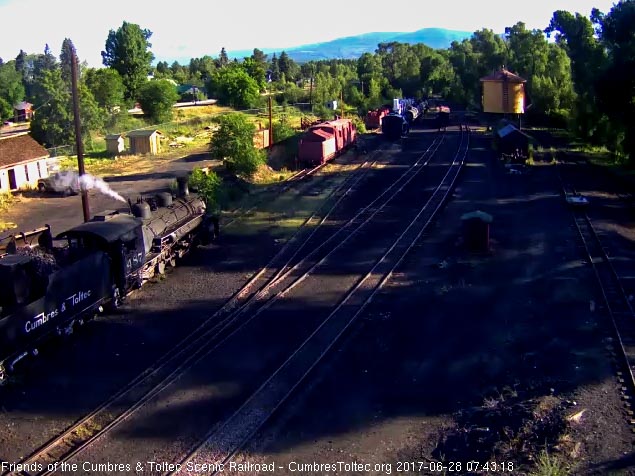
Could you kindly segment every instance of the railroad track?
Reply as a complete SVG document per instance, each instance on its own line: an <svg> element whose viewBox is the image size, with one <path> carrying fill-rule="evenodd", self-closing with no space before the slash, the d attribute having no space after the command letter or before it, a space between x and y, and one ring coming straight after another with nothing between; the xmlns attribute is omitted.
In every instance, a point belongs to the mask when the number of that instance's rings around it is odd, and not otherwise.
<svg viewBox="0 0 635 476"><path fill-rule="evenodd" d="M301 271L289 285L285 287L268 300L250 300L226 321L226 331L221 338L215 339L213 345L209 345L197 352L170 378L163 382L134 407L128 414L114 422L107 429L76 449L73 453L64 459L64 461L72 460L86 449L95 450L100 458L104 453L103 447L109 446L108 435L112 429L123 422L138 409L150 401L154 397L174 383L179 377L192 368L220 346L230 342L229 339L245 328L249 322L253 321L260 313L285 296L288 291L304 279L314 270L321 265L341 247L355 233L351 233L337 246L327 249L327 255L312 265L309 269ZM402 184L391 196L385 199L385 204L390 202L396 195L400 193L421 168L423 158L419 158L389 189L395 188L397 184ZM364 221L360 226L364 225L375 215L380 211L382 207L375 208L368 220ZM260 307L254 311L249 305L259 301ZM333 240L338 233L336 232L324 245ZM244 318L239 320L240 316L248 311L248 315ZM107 440L100 443L97 440L102 436ZM437 149L431 146L427 152ZM134 421L127 426L135 426ZM412 174L413 168L418 171ZM241 341L237 337L234 342ZM363 213L367 208L358 213ZM440 141L435 145L438 147Z"/></svg>
<svg viewBox="0 0 635 476"><path fill-rule="evenodd" d="M449 168L441 181L427 201L407 227L389 248L328 316L246 401L243 405L221 424L208 433L203 441L182 459L176 462L178 469L165 472L166 475L187 474L188 468L206 467L218 469L210 474L220 474L227 463L267 422L271 417L306 379L311 372L361 314L377 292L382 288L422 235L450 195L464 163L469 147L469 135L462 133L461 142Z"/></svg>
<svg viewBox="0 0 635 476"><path fill-rule="evenodd" d="M96 458L100 458L105 454L104 450L113 443L108 437L116 427L133 417L133 421L129 423L127 427L135 427L134 419L136 412L146 405L149 409L152 399L172 385L188 371L222 345L226 343L241 341L239 338L228 341L231 337L246 328L247 324L273 303L278 301L294 286L305 278L338 250L359 229L356 228L339 242L337 246L330 248L326 248L326 256L316 262L308 269L303 269L297 272L291 283L268 299L250 299L242 306L226 318L221 329L216 328L213 334L199 336L204 341L201 347L195 348L185 361L161 382L129 407L127 411L89 439L79 443L66 455L56 461L75 462L80 461L76 458L87 450L88 456L83 455L85 459L90 459L91 453L97 452ZM358 227L363 226L387 204L391 202L422 169L423 162L427 163L429 159L424 161L425 152L419 159L390 186L388 190L373 202L384 199L384 204L374 209L367 206L347 223L354 222L355 218L371 209L370 215ZM436 146L431 146L426 153L433 153L442 141L442 138L435 140ZM322 245L334 240L338 236L337 232L326 241ZM383 198L388 192L394 188L398 188L388 197ZM260 304L259 308L254 311L251 304ZM175 391L172 386L168 393ZM240 318L244 314L248 314L244 318ZM47 471L39 474L49 474ZM294 268L285 274L291 273Z"/></svg>
<svg viewBox="0 0 635 476"><path fill-rule="evenodd" d="M312 176L324 167L328 163L324 163L310 169L306 168L299 171L287 179L285 181L281 186L277 187L272 196L276 197L292 188L305 179ZM221 224L225 228L232 225L240 220L256 209L266 201L272 198L271 194L267 194L266 198L262 198L249 208L245 209L239 207L231 210L230 214L234 217Z"/></svg>
<svg viewBox="0 0 635 476"><path fill-rule="evenodd" d="M613 340L618 368L618 377L623 385L622 390L626 397L626 392L630 393L631 399L635 394L635 312L618 275L605 248L586 211L581 208L574 208L572 212L576 229L581 241L586 259L591 266L607 313L610 317L611 329L614 336ZM577 192L573 186L563 180L562 175L558 173L564 196L578 196ZM635 410L633 406L634 402L630 400L631 410ZM635 423L632 419L631 424Z"/></svg>
<svg viewBox="0 0 635 476"><path fill-rule="evenodd" d="M199 344L212 333L218 331L226 321L226 316L249 300L250 294L259 290L271 276L277 276L275 271L288 264L289 260L279 263L292 248L298 244L301 229L314 222L319 215L320 209L308 217L296 233L275 256L217 311L174 347L169 353L165 355L94 410L62 433L19 462L24 465L39 465L46 469L50 463L65 461L79 449L89 443L98 435L115 425L130 414L153 394L152 390L175 373L180 367L180 362ZM342 183L332 194L337 197L342 196L365 176L352 174L350 178ZM19 471L15 472L4 472L3 475L51 474L47 471L32 473ZM375 163L363 162L356 171L370 170ZM339 198L325 215L330 214L331 210L341 202ZM123 413L115 409L122 406L129 408ZM124 401L132 402L127 406Z"/></svg>
<svg viewBox="0 0 635 476"><path fill-rule="evenodd" d="M308 178L313 176L331 162L326 162L312 168L306 168L299 171L287 179L271 194L265 194L266 196L258 201L247 209L237 208L230 211L230 215L237 215L223 223L222 224L223 228L226 228L246 217L253 211L259 207L265 202L282 194L301 183ZM382 149L373 152L373 154L382 152Z"/></svg>
<svg viewBox="0 0 635 476"><path fill-rule="evenodd" d="M67 461L80 453L98 438L124 421L143 405L169 385L185 371L223 342L235 330L232 326L254 301L254 296L261 298L263 294L257 292L267 288L267 283L277 282L295 268L290 265L303 246L311 239L335 208L340 204L342 200L363 178L375 163L365 162L358 167L359 174L352 174L332 195L334 203L319 213L314 214L305 221L305 225L316 223L309 236L305 239L299 238L299 231L278 254L218 311L152 366L84 418L19 462L24 465L40 465L44 470L36 472L9 472L4 474L53 474L47 468L50 463ZM323 247L336 238L332 237L321 243ZM434 140L438 147L440 139ZM421 164L417 163L409 171Z"/></svg>
<svg viewBox="0 0 635 476"><path fill-rule="evenodd" d="M276 197L294 187L309 177L313 176L332 161L327 162L311 168L304 168L285 180L283 184L275 190L273 197ZM231 218L222 224L224 229L225 228L232 225L247 216L261 205L267 200L271 199L271 195L258 201L248 209L236 208L228 212L232 215L239 215ZM371 160L373 156L386 152L380 148L369 153L369 160Z"/></svg>

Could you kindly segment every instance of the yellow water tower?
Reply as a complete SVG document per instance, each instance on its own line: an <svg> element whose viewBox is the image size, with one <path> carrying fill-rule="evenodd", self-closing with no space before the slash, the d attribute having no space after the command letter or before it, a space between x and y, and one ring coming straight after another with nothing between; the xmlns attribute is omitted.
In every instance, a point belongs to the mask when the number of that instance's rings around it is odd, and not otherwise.
<svg viewBox="0 0 635 476"><path fill-rule="evenodd" d="M480 79L483 86L483 94L482 99L483 111L489 113L507 113L524 114L524 109L525 97L524 84L526 80L518 76L503 68L495 73Z"/></svg>

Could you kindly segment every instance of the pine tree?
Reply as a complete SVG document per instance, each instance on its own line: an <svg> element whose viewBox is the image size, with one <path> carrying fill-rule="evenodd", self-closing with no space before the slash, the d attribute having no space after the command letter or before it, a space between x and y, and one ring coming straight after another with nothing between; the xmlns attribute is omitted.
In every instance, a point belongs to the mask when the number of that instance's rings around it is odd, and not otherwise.
<svg viewBox="0 0 635 476"><path fill-rule="evenodd" d="M60 56L60 64L62 76L62 79L66 82L70 84L72 75L72 65L73 55L75 48L71 40L67 38L65 38L62 45Z"/></svg>
<svg viewBox="0 0 635 476"><path fill-rule="evenodd" d="M219 67L223 68L229 64L229 59L225 48L223 46L222 48L219 57Z"/></svg>

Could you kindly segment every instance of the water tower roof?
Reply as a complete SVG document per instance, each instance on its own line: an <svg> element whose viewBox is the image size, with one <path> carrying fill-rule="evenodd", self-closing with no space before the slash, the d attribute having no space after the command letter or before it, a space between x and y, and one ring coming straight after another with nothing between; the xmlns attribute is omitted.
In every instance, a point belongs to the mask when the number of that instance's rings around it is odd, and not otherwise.
<svg viewBox="0 0 635 476"><path fill-rule="evenodd" d="M525 83L526 80L515 74L503 68L502 69L480 79L481 82L486 81L506 81L518 83Z"/></svg>

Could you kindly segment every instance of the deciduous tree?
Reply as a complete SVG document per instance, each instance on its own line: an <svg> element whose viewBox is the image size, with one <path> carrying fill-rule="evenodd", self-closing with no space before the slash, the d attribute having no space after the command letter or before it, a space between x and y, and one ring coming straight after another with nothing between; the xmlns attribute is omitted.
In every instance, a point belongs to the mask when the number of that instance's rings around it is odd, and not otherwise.
<svg viewBox="0 0 635 476"><path fill-rule="evenodd" d="M124 104L124 96L125 90L121 76L116 70L109 68L100 68L98 69L90 69L86 70L84 76L85 82L88 88L92 93L99 106L112 113L115 108Z"/></svg>
<svg viewBox="0 0 635 476"><path fill-rule="evenodd" d="M260 165L265 163L266 159L264 152L255 148L253 140L256 129L254 124L244 115L239 113L232 113L220 117L215 121L219 124L219 128L214 134L211 140L210 149L212 157L223 161L228 169L239 175L248 176L253 175Z"/></svg>
<svg viewBox="0 0 635 476"><path fill-rule="evenodd" d="M40 77L38 90L41 95L37 100L38 111L31 123L31 132L34 138L40 142L49 146L73 144L75 140L75 134L73 122L73 112L71 91L69 85L63 80L60 68L45 70ZM103 123L103 117L93 96L81 81L79 87L79 95L82 139L85 146L90 146L90 132L100 129Z"/></svg>
<svg viewBox="0 0 635 476"><path fill-rule="evenodd" d="M173 106L179 98L176 88L173 83L168 80L153 80L145 82L140 88L138 94L138 99L145 114L152 120L157 123L166 122L172 118L173 112Z"/></svg>
<svg viewBox="0 0 635 476"><path fill-rule="evenodd" d="M111 29L106 41L105 50L101 52L104 65L113 68L121 75L126 89L125 94L126 99L134 100L141 85L147 80L147 76L152 70L151 63L155 56L148 50L152 45L148 41L152 34L151 30L143 29L138 25L124 21L121 27L115 31Z"/></svg>
<svg viewBox="0 0 635 476"><path fill-rule="evenodd" d="M635 1L621 1L613 6L611 10L606 16L602 15L596 10L593 16L601 21L601 35L602 41L608 52L608 65L599 75L596 85L600 110L606 113L612 122L613 130L619 129L623 138L623 144L617 144L630 158L631 163L635 163L635 41L633 37L633 24L635 24ZM620 137L611 137L614 141Z"/></svg>
<svg viewBox="0 0 635 476"><path fill-rule="evenodd" d="M192 188L203 197L206 203L206 208L208 213L216 213L220 211L220 202L219 197L220 193L221 181L218 175L213 170L206 173L202 170L197 168L193 170L188 182Z"/></svg>
<svg viewBox="0 0 635 476"><path fill-rule="evenodd" d="M21 75L15 68L15 61L10 61L7 63L0 65L0 118L3 119L11 118L13 115L13 106L25 98L25 90L22 81Z"/></svg>
<svg viewBox="0 0 635 476"><path fill-rule="evenodd" d="M207 84L207 86L210 96L218 99L219 103L237 108L251 108L257 105L260 99L260 95L258 83L250 76L240 64L233 64L227 67L217 70Z"/></svg>

